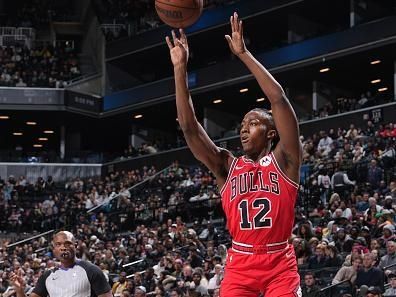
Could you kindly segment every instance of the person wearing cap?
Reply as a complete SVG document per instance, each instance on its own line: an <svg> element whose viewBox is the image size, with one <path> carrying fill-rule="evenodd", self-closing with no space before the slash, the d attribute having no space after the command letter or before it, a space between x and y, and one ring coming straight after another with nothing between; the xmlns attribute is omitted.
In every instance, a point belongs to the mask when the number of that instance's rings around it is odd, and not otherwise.
<svg viewBox="0 0 396 297"><path fill-rule="evenodd" d="M369 287L367 291L366 297L379 297L383 296L381 294L382 292L380 288L379 287L375 287L373 286L374 287Z"/></svg>
<svg viewBox="0 0 396 297"><path fill-rule="evenodd" d="M53 252L55 256L61 263L59 268L49 269L40 276L33 291L29 297L45 297L82 296L112 297L111 288L100 268L88 262L76 259L76 241L72 233L65 231L60 231L54 235L52 242ZM12 274L10 278L12 284L16 292L16 297L25 297L25 279L20 275Z"/></svg>
<svg viewBox="0 0 396 297"><path fill-rule="evenodd" d="M145 297L146 295L146 288L143 286L137 286L135 289L134 293L134 297Z"/></svg>
<svg viewBox="0 0 396 297"><path fill-rule="evenodd" d="M379 238L379 242L381 245L381 247L386 247L387 242L389 241L393 241L396 239L395 232L395 225L394 227L393 223L387 223L387 222L384 224L382 224L382 231L383 235ZM383 219L383 217L380 218Z"/></svg>
<svg viewBox="0 0 396 297"><path fill-rule="evenodd" d="M394 271L392 271L392 272L388 274L388 280L390 284L390 287L385 291L384 296L396 296L396 272Z"/></svg>
<svg viewBox="0 0 396 297"><path fill-rule="evenodd" d="M394 210L393 205L393 200L391 195L386 195L384 201L383 209L386 209L392 211Z"/></svg>

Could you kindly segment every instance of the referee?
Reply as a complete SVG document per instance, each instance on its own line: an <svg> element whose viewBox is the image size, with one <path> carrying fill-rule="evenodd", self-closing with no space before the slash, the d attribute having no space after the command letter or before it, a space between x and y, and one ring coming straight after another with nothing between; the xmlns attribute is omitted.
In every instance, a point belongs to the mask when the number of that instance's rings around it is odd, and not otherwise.
<svg viewBox="0 0 396 297"><path fill-rule="evenodd" d="M89 297L93 296L102 297L113 297L110 286L101 270L96 266L88 262L77 260L75 256L75 240L73 234L67 231L61 231L54 235L52 243L53 247L53 252L56 258L61 262L61 267L48 270L41 275L30 297ZM25 297L25 282L21 276L14 274L11 277L11 281L14 287L18 297Z"/></svg>

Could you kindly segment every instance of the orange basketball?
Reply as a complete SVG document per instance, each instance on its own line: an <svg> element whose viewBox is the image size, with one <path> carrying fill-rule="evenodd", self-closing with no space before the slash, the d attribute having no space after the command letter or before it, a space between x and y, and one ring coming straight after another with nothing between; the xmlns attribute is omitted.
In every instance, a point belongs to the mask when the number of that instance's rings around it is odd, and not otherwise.
<svg viewBox="0 0 396 297"><path fill-rule="evenodd" d="M163 22L170 26L174 28L184 28L189 26L196 22L200 16L202 12L203 6L203 0L155 0L155 7L158 15Z"/></svg>

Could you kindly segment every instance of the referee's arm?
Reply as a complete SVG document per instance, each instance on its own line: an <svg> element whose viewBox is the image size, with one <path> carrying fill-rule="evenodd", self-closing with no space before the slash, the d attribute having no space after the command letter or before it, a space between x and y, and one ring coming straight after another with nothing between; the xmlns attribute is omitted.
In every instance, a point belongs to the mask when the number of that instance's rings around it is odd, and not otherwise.
<svg viewBox="0 0 396 297"><path fill-rule="evenodd" d="M104 275L104 273L95 265L91 264L89 265L84 265L87 272L88 278L90 282L91 288L91 289L96 296L101 297L113 297L112 291L110 286Z"/></svg>

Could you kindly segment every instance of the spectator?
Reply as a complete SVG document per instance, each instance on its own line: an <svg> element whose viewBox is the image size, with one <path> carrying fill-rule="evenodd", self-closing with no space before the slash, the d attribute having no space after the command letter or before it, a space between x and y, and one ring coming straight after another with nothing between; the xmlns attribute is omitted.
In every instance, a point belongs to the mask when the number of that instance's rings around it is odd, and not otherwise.
<svg viewBox="0 0 396 297"><path fill-rule="evenodd" d="M362 263L362 259L360 255L356 255L352 257L352 265L350 266L343 266L339 269L332 282L333 285L344 281L349 280L352 285L354 285L356 280L357 275L357 271L359 270Z"/></svg>
<svg viewBox="0 0 396 297"><path fill-rule="evenodd" d="M344 194L344 193L348 188L346 187L351 186L355 186L356 182L349 180L347 173L346 173L339 168L336 168L336 172L332 175L331 180L331 186L334 191L340 194Z"/></svg>
<svg viewBox="0 0 396 297"><path fill-rule="evenodd" d="M304 285L302 289L302 296L305 297L319 297L320 295L320 288L316 285L316 281L312 272L306 272L304 276Z"/></svg>
<svg viewBox="0 0 396 297"><path fill-rule="evenodd" d="M115 297L122 296L122 292L124 291L127 286L126 277L126 272L121 272L119 275L119 280L113 284L112 288L112 292L114 296Z"/></svg>
<svg viewBox="0 0 396 297"><path fill-rule="evenodd" d="M325 247L323 244L319 244L316 248L315 251L315 255L311 256L308 261L308 268L311 269L317 269L326 267L328 258L327 257L325 254Z"/></svg>
<svg viewBox="0 0 396 297"><path fill-rule="evenodd" d="M384 269L382 270L386 269L388 270L385 270L385 274L387 275L392 272L389 269L391 269L392 265L396 265L396 242L392 240L388 240L386 246L387 250L387 254L382 257L381 258L379 265L379 268Z"/></svg>
<svg viewBox="0 0 396 297"><path fill-rule="evenodd" d="M361 287L366 285L366 289L371 286L375 286L382 287L383 285L383 273L379 268L375 267L373 267L373 263L374 259L372 253L368 253L363 255L363 267L358 270L356 280L356 286L361 289L359 290L365 289Z"/></svg>
<svg viewBox="0 0 396 297"><path fill-rule="evenodd" d="M135 288L134 295L136 297L146 297L146 288L143 286L139 286Z"/></svg>
<svg viewBox="0 0 396 297"><path fill-rule="evenodd" d="M371 160L370 165L368 169L367 178L368 182L370 183L373 190L377 190L379 187L380 182L383 178L383 170L377 165L377 161L375 160Z"/></svg>
<svg viewBox="0 0 396 297"><path fill-rule="evenodd" d="M321 138L318 145L317 149L319 153L321 156L325 156L330 152L331 148L330 146L333 141L327 134L325 131L320 131L320 136Z"/></svg>
<svg viewBox="0 0 396 297"><path fill-rule="evenodd" d="M383 296L396 296L396 273L394 272L392 272L388 274L388 279L390 283L390 287L387 289L386 290Z"/></svg>

